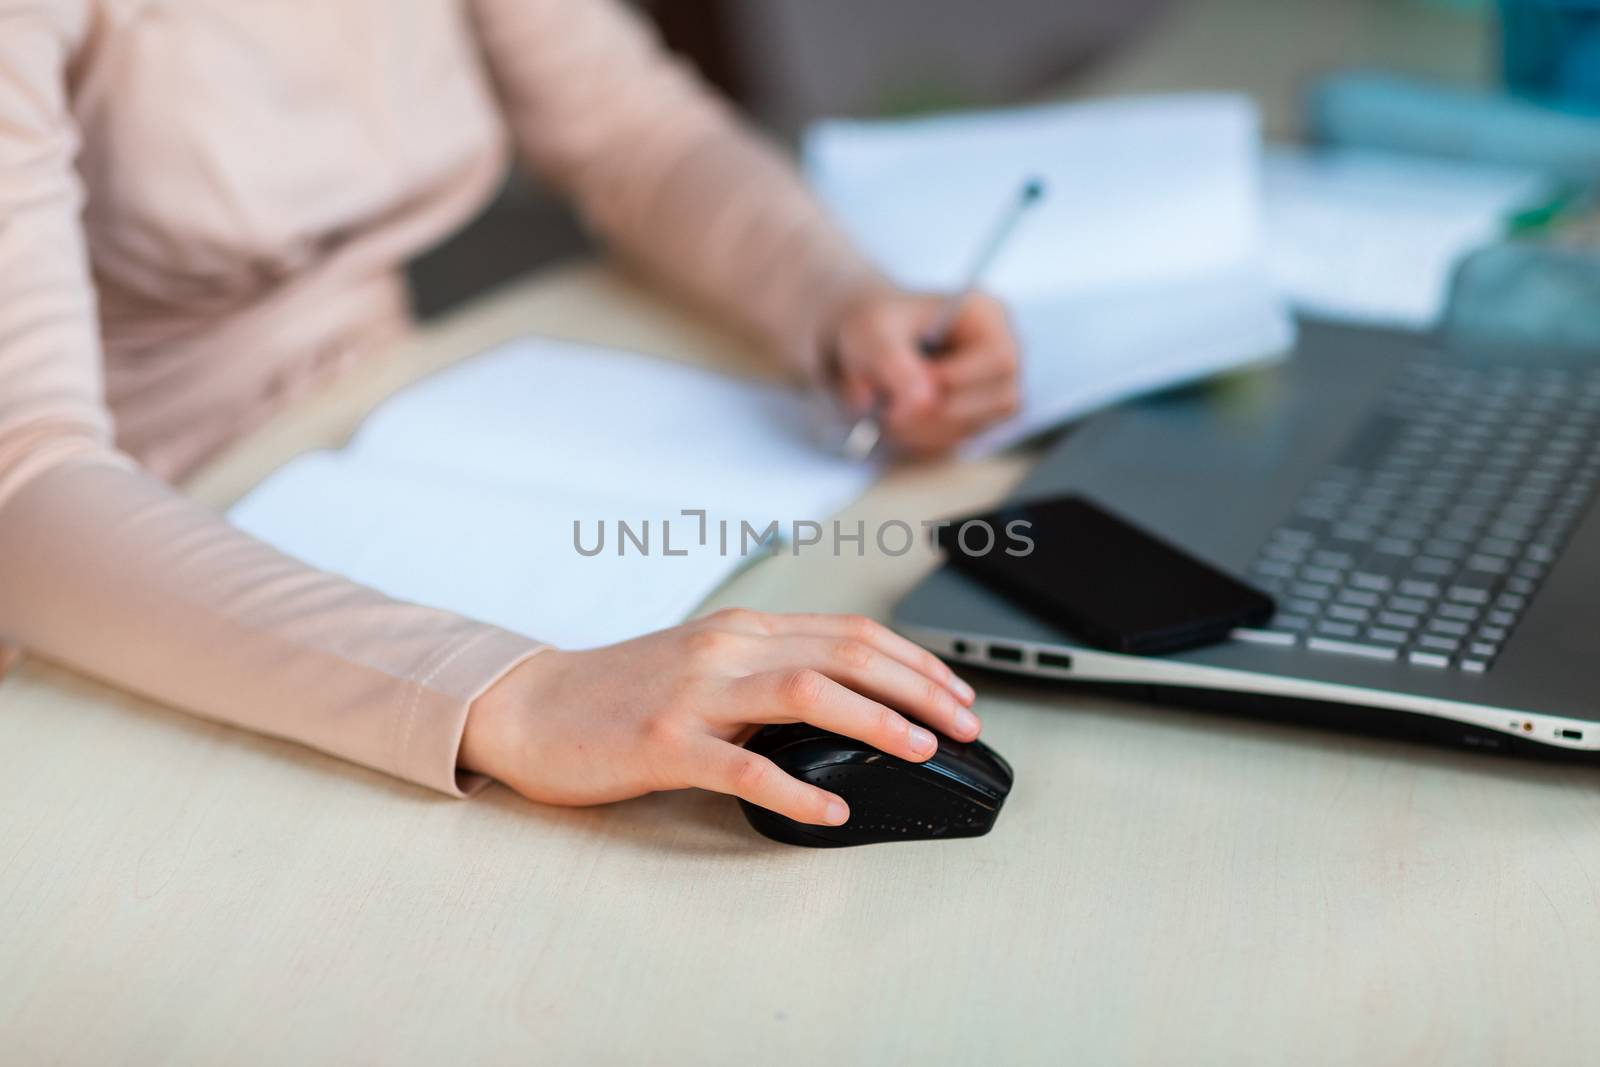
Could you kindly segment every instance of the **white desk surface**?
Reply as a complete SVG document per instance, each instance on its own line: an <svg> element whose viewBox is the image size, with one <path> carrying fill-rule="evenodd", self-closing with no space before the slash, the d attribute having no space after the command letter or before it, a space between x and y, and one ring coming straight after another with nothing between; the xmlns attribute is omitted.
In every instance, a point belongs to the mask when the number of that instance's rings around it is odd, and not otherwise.
<svg viewBox="0 0 1600 1067"><path fill-rule="evenodd" d="M1600 1048L1600 778L1591 773L1145 706L989 678L980 689L989 740L1015 763L1019 783L993 835L979 840L824 852L790 849L754 837L729 799L690 792L584 811L534 807L499 789L455 803L309 752L162 709L41 663L27 662L0 687L0 1062L41 1062L695 1062L728 1063L1184 1062L1593 1063ZM750 355L602 268L579 267L532 280L477 305L261 432L193 482L193 493L220 507L294 452L336 442L391 388L507 336L537 330L747 369ZM716 602L884 614L929 560L772 560L737 578ZM850 511L869 520L944 514L995 499L1024 470L1024 458L895 474Z"/></svg>

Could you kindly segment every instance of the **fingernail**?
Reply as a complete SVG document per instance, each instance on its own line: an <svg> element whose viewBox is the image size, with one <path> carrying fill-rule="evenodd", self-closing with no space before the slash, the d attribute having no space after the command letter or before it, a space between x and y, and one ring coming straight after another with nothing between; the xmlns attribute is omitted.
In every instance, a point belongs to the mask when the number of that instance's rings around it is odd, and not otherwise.
<svg viewBox="0 0 1600 1067"><path fill-rule="evenodd" d="M908 740L911 750L920 755L930 754L937 748L937 740L932 733L920 727L914 725L909 728Z"/></svg>
<svg viewBox="0 0 1600 1067"><path fill-rule="evenodd" d="M981 726L979 719L973 712L967 709L960 709L957 713L955 719L957 728L965 736L975 736L979 733Z"/></svg>
<svg viewBox="0 0 1600 1067"><path fill-rule="evenodd" d="M958 676L951 675L951 686L956 693L964 702L971 703L975 698L976 694L974 688L967 682Z"/></svg>
<svg viewBox="0 0 1600 1067"><path fill-rule="evenodd" d="M843 825L848 819L849 813L845 804L838 800L830 800L826 805L825 818L830 825Z"/></svg>

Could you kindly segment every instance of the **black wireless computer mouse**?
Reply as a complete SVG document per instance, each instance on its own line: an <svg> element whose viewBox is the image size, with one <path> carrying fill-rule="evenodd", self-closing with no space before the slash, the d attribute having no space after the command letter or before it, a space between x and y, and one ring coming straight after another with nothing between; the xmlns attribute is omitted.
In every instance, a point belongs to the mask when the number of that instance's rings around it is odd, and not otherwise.
<svg viewBox="0 0 1600 1067"><path fill-rule="evenodd" d="M1013 782L1013 771L1005 760L982 742L960 743L938 734L938 748L932 759L918 765L886 754L865 743L803 723L764 727L747 742L748 748L773 760L784 772L841 796L851 808L848 823L835 827L802 824L741 800L741 805L751 826L765 836L786 843L814 847L836 847L892 841L981 836L991 830Z"/></svg>

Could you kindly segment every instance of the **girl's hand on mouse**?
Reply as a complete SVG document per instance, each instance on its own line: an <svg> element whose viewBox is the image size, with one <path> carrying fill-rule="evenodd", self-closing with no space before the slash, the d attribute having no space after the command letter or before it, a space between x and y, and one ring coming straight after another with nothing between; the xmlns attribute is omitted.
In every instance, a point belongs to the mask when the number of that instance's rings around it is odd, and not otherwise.
<svg viewBox="0 0 1600 1067"><path fill-rule="evenodd" d="M834 364L830 369L843 406L856 418L878 409L885 438L899 449L918 456L945 452L973 435L1017 413L1019 401L1019 347L1003 304L982 293L967 295L952 323L946 348L931 356L922 351L922 341L938 326L946 301L942 296L905 293L882 285L868 288L844 306L830 338Z"/></svg>
<svg viewBox="0 0 1600 1067"><path fill-rule="evenodd" d="M972 689L936 657L875 622L860 617L728 610L626 642L588 651L545 650L521 664L476 700L469 711L460 754L461 767L496 778L532 800L569 805L604 803L659 790L698 787L728 793L801 822L836 826L848 820L848 808L838 796L799 781L739 744L760 724L804 722L853 737L906 760L922 762L936 750L935 736L892 709L901 710L953 738L971 740L979 734Z"/></svg>

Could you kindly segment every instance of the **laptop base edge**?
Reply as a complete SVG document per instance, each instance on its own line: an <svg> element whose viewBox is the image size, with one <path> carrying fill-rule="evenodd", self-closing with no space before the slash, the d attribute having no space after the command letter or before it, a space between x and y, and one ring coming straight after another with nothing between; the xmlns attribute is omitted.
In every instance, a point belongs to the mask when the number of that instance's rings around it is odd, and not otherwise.
<svg viewBox="0 0 1600 1067"><path fill-rule="evenodd" d="M901 624L896 629L951 663L974 666L1057 684L1065 682L1076 691L1107 693L1121 698L1341 731L1497 753L1555 759L1564 762L1600 763L1600 723L1552 715L1411 696L1296 678L1245 672L1068 646L1047 646Z"/></svg>

